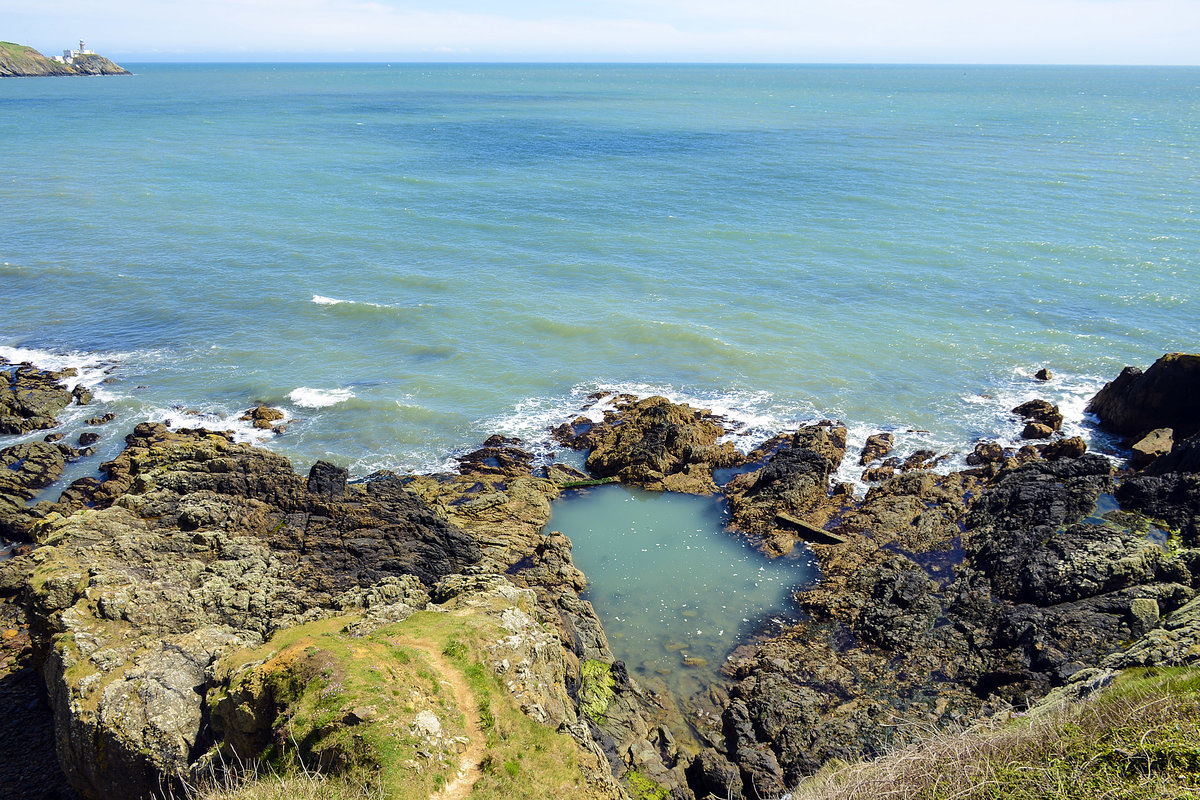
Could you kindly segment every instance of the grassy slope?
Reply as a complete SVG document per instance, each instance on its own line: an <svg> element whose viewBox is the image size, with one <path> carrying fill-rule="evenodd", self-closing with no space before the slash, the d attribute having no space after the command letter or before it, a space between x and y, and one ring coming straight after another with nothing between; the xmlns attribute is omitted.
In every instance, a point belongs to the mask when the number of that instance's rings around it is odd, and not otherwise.
<svg viewBox="0 0 1200 800"><path fill-rule="evenodd" d="M974 727L963 732L938 734L921 744L872 762L849 765L832 765L799 786L791 800L889 800L893 799L964 800L1079 800L1101 798L1132 800L1197 800L1200 796L1200 668L1130 669L1104 691L1086 701Z"/></svg>
<svg viewBox="0 0 1200 800"><path fill-rule="evenodd" d="M221 777L196 796L209 800L262 800L315 797L333 800L365 800L369 798L426 798L453 780L458 764L453 738L467 734L463 710L458 708L434 662L452 666L465 679L482 722L486 751L471 797L540 800L553 797L594 798L580 768L582 755L571 738L526 717L487 666L486 644L505 634L482 616L424 612L360 638L342 632L348 618L325 620L285 631L259 650L238 656L245 663L264 661L258 672L291 694L287 710L277 721L278 729L287 733L284 747L271 747L257 776ZM444 737L433 742L413 729L412 720L421 711L432 711L441 721ZM370 706L371 721L347 726L338 723L349 712L363 713ZM322 762L333 762L335 768L323 775L315 767ZM430 654L430 643L441 651Z"/></svg>
<svg viewBox="0 0 1200 800"><path fill-rule="evenodd" d="M52 61L31 47L8 42L0 42L0 76L39 75L63 75L72 74L71 70L65 66Z"/></svg>

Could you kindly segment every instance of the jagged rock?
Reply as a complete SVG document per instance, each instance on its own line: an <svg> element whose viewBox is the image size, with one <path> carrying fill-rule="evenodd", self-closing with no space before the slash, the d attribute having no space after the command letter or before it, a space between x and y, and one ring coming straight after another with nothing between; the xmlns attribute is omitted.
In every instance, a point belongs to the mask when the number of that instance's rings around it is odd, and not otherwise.
<svg viewBox="0 0 1200 800"><path fill-rule="evenodd" d="M1012 413L1017 414L1031 423L1035 423L1049 428L1051 432L1060 430L1063 422L1063 416L1056 405L1054 405L1043 399L1035 399L1019 405L1012 409ZM1025 438L1048 438L1044 436L1033 436L1025 435Z"/></svg>
<svg viewBox="0 0 1200 800"><path fill-rule="evenodd" d="M1200 415L1196 399L1200 394L1200 354L1169 353L1161 357L1144 372L1135 367L1127 366L1116 379L1105 385L1089 402L1087 411L1096 415L1104 429L1127 436L1137 436L1152 429L1172 428L1177 438L1188 438L1200 429Z"/></svg>
<svg viewBox="0 0 1200 800"><path fill-rule="evenodd" d="M923 470L928 469L935 465L937 459L937 455L933 450L922 449L914 452L904 460L900 466L900 472L906 472L916 470Z"/></svg>
<svg viewBox="0 0 1200 800"><path fill-rule="evenodd" d="M28 541L30 537L30 530L37 516L25 506L25 501L34 498L39 490L51 484L63 472L68 456L73 454L72 449L64 445L41 442L28 442L0 449L0 535L8 539Z"/></svg>
<svg viewBox="0 0 1200 800"><path fill-rule="evenodd" d="M892 451L894 444L894 435L890 433L881 433L868 436L860 455L859 464L864 466L878 459L885 457Z"/></svg>
<svg viewBox="0 0 1200 800"><path fill-rule="evenodd" d="M884 481L891 477L895 474L895 467L890 465L867 469L862 472L861 479L865 482L879 482Z"/></svg>
<svg viewBox="0 0 1200 800"><path fill-rule="evenodd" d="M0 370L0 434L22 434L37 430L55 427L59 422L54 417L70 404L73 395L60 383L65 374L40 370L27 363Z"/></svg>
<svg viewBox="0 0 1200 800"><path fill-rule="evenodd" d="M1116 489L1115 496L1122 508L1140 512L1152 518L1162 520L1171 526L1179 529L1182 540L1187 544L1193 546L1200 542L1200 473L1179 471L1151 475L1143 473L1126 478Z"/></svg>
<svg viewBox="0 0 1200 800"><path fill-rule="evenodd" d="M1002 462L1006 456L1003 446L995 442L977 442L971 454L966 457L966 463L969 465L977 465Z"/></svg>
<svg viewBox="0 0 1200 800"><path fill-rule="evenodd" d="M485 474L493 474L514 477L531 475L534 455L520 447L522 443L519 439L494 435L487 439L482 448L458 458L461 471Z"/></svg>
<svg viewBox="0 0 1200 800"><path fill-rule="evenodd" d="M1151 431L1131 445L1131 462L1136 467L1142 468L1148 466L1157 459L1171 452L1174 445L1173 432L1171 428L1159 428Z"/></svg>
<svg viewBox="0 0 1200 800"><path fill-rule="evenodd" d="M685 404L674 404L662 397L651 397L621 406L615 418L593 428L589 433L593 449L587 460L587 470L597 477L618 477L622 482L649 489L676 491L697 494L716 493L716 486L712 479L713 468L738 465L743 459L730 442L716 443L726 430L708 412L696 410Z"/></svg>
<svg viewBox="0 0 1200 800"><path fill-rule="evenodd" d="M687 769L687 775L689 786L698 798L736 798L744 796L742 780L739 769L713 748L705 748L695 756Z"/></svg>
<svg viewBox="0 0 1200 800"><path fill-rule="evenodd" d="M1053 373L1047 368L1043 367L1035 373L1035 379L1042 381L1050 381L1053 377Z"/></svg>
<svg viewBox="0 0 1200 800"><path fill-rule="evenodd" d="M115 413L109 412L102 415L90 418L85 421L85 424L92 426L97 426L108 423L115 419Z"/></svg>
<svg viewBox="0 0 1200 800"><path fill-rule="evenodd" d="M763 551L772 555L787 554L793 547L797 537L790 528L779 524L780 513L789 517L802 517L815 511L829 499L830 479L835 467L827 456L810 447L798 447L789 443L779 448L759 471L736 476L724 487L731 509L731 526L749 535Z"/></svg>
<svg viewBox="0 0 1200 800"><path fill-rule="evenodd" d="M79 405L88 405L93 400L93 393L82 385L76 385L71 392L72 396Z"/></svg>
<svg viewBox="0 0 1200 800"><path fill-rule="evenodd" d="M101 438L100 434L93 432L84 432L79 435L78 443L82 447L87 447L100 441Z"/></svg>
<svg viewBox="0 0 1200 800"><path fill-rule="evenodd" d="M337 499L345 497L349 473L347 469L322 461L318 461L310 469L307 484L308 490L313 494L330 499Z"/></svg>

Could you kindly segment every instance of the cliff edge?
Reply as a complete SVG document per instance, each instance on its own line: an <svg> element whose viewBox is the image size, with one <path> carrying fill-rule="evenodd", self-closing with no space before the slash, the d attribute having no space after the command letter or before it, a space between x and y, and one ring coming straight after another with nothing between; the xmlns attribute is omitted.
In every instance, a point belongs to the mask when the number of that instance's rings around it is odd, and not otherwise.
<svg viewBox="0 0 1200 800"><path fill-rule="evenodd" d="M0 77L68 76L87 75L128 75L132 73L108 59L101 56L89 53L76 56L70 65L50 59L31 47L8 42L0 42Z"/></svg>

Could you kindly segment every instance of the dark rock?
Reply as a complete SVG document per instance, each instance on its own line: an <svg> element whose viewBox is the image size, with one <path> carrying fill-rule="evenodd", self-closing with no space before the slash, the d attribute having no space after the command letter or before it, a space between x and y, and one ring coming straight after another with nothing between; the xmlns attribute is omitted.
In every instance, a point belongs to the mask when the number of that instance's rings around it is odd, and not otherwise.
<svg viewBox="0 0 1200 800"><path fill-rule="evenodd" d="M779 525L780 515L799 517L816 511L829 497L831 476L834 468L828 457L811 448L788 445L778 448L761 470L736 476L724 487L730 505L732 526L748 535L765 552L771 555L785 554L791 551L798 537L792 527Z"/></svg>
<svg viewBox="0 0 1200 800"><path fill-rule="evenodd" d="M74 398L79 405L87 405L92 401L93 397L92 392L81 385L76 385L71 393Z"/></svg>
<svg viewBox="0 0 1200 800"><path fill-rule="evenodd" d="M483 447L458 458L461 473L493 474L511 477L532 475L533 454L523 449L521 440L515 438L493 435L486 440Z"/></svg>
<svg viewBox="0 0 1200 800"><path fill-rule="evenodd" d="M859 464L864 466L889 454L894 446L894 435L890 433L879 433L868 437L860 455Z"/></svg>
<svg viewBox="0 0 1200 800"><path fill-rule="evenodd" d="M81 447L88 447L98 442L101 438L100 434L93 432L84 432L80 434L78 442Z"/></svg>
<svg viewBox="0 0 1200 800"><path fill-rule="evenodd" d="M743 786L739 769L713 748L706 748L694 757L686 772L688 783L697 798L736 798L743 797Z"/></svg>
<svg viewBox="0 0 1200 800"><path fill-rule="evenodd" d="M1151 431L1134 443L1131 447L1131 462L1135 467L1144 468L1159 458L1170 453L1174 445L1173 432L1171 428L1160 428Z"/></svg>
<svg viewBox="0 0 1200 800"><path fill-rule="evenodd" d="M345 496L349 474L347 469L322 461L317 461L310 469L307 485L308 491L323 498L332 499L339 499Z"/></svg>
<svg viewBox="0 0 1200 800"><path fill-rule="evenodd" d="M1100 390L1088 404L1087 411L1096 415L1104 429L1126 436L1138 436L1147 431L1159 428L1172 428L1177 438L1188 438L1200 430L1200 406L1196 403L1200 393L1200 355L1177 353L1170 353L1161 357L1144 373L1136 367L1126 367L1119 376Z"/></svg>
<svg viewBox="0 0 1200 800"><path fill-rule="evenodd" d="M1192 546L1200 545L1200 472L1167 472L1160 474L1139 474L1126 478L1116 489L1115 496L1122 508L1139 512L1155 519L1163 520L1167 525L1178 528L1185 544Z"/></svg>
<svg viewBox="0 0 1200 800"><path fill-rule="evenodd" d="M1032 423L1038 423L1047 427L1052 431L1060 430L1063 421L1063 417L1057 406L1042 399L1035 399L1019 405L1012 409L1012 413L1016 414ZM1046 438L1044 437L1033 437L1028 436L1024 438Z"/></svg>
<svg viewBox="0 0 1200 800"><path fill-rule="evenodd" d="M115 413L109 412L102 415L90 418L85 421L85 424L92 426L97 426L105 424L115 419Z"/></svg>
<svg viewBox="0 0 1200 800"><path fill-rule="evenodd" d="M1042 381L1050 381L1053 377L1053 373L1047 368L1043 367L1035 373L1035 379Z"/></svg>
<svg viewBox="0 0 1200 800"><path fill-rule="evenodd" d="M55 443L63 440L66 436L62 433L54 433L46 435L44 438L43 436L43 441L49 443Z"/></svg>

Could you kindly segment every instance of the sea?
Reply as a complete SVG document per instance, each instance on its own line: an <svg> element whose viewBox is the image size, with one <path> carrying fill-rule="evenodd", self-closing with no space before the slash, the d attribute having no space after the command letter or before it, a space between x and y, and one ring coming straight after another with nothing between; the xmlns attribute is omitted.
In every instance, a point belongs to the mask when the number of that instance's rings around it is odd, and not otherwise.
<svg viewBox="0 0 1200 800"><path fill-rule="evenodd" d="M542 461L571 460L548 438L548 428L584 413L598 418L615 393L659 394L721 414L736 445L747 451L777 432L826 417L848 424L852 451L874 432L894 432L900 454L923 448L953 455L942 468L957 466L980 438L1016 442L1022 428L1011 407L1042 396L1064 409L1066 430L1119 459L1120 447L1097 432L1084 411L1087 399L1126 365L1148 366L1164 352L1200 349L1200 68L1105 67L513 64L145 64L128 64L132 77L9 79L0 82L0 357L76 370L97 399L62 416L69 442L96 413L114 413L92 458L72 464L63 482L94 473L138 420L225 429L284 454L303 472L318 458L346 466L354 473L442 471L493 433L521 437ZM285 411L287 432L275 436L237 418L261 402ZM856 458L838 476L856 482Z"/></svg>

